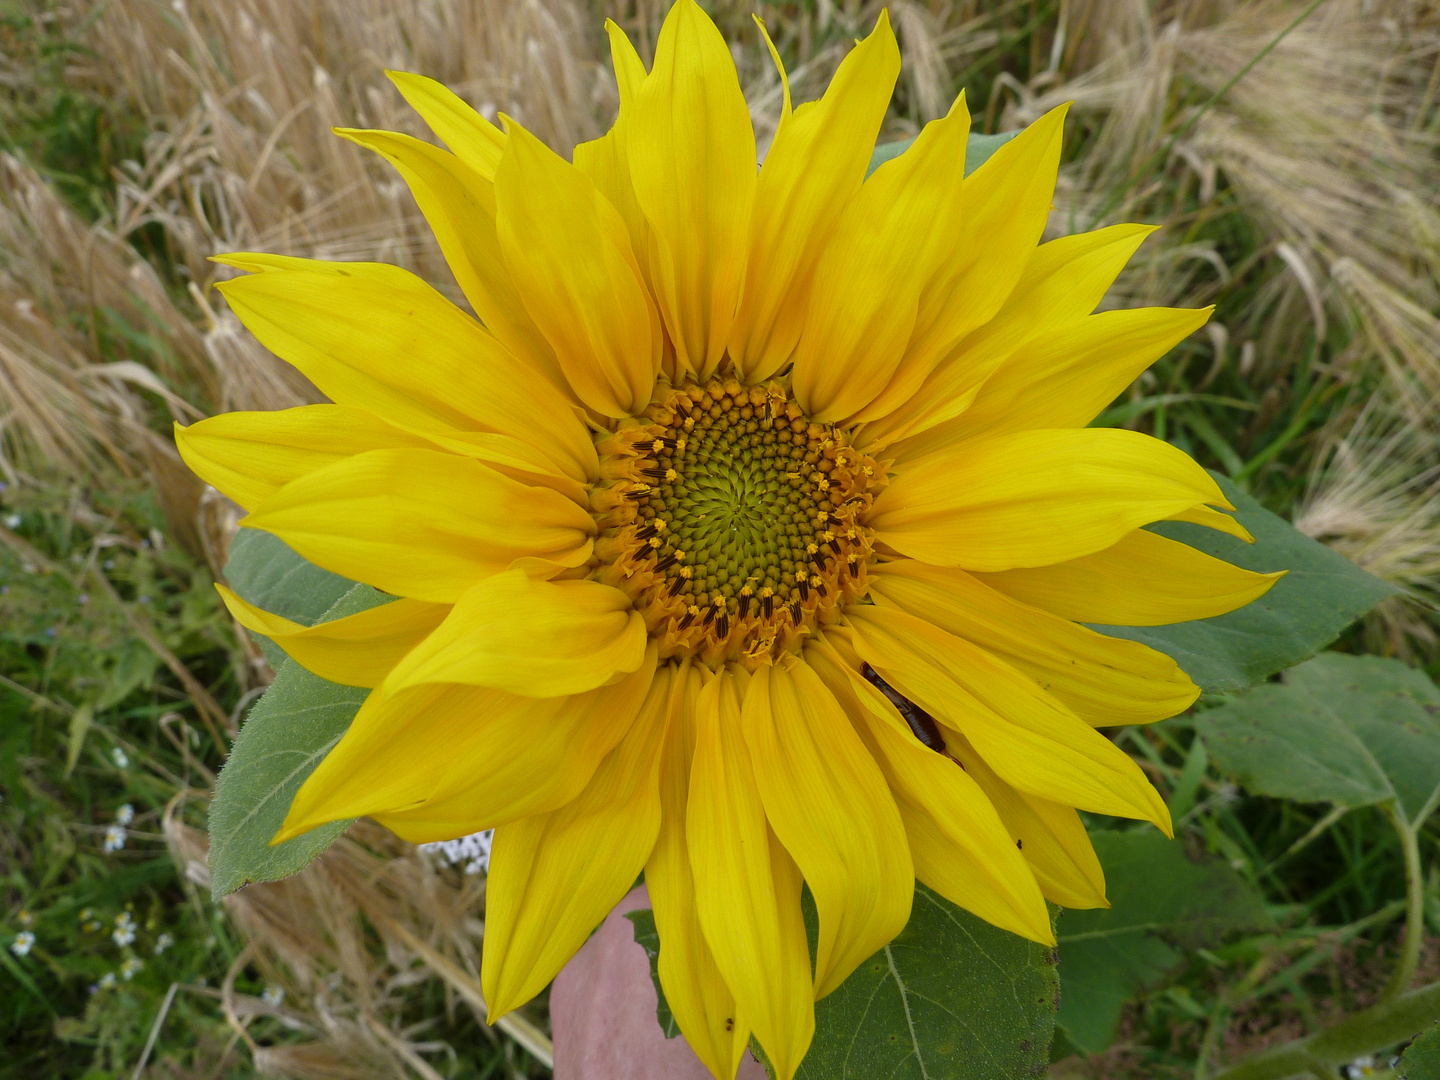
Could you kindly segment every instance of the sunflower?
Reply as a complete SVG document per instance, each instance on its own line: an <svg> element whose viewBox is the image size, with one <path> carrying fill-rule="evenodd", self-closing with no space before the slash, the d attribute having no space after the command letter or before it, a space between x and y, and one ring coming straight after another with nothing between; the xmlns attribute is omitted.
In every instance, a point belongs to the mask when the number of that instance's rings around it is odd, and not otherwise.
<svg viewBox="0 0 1440 1080"><path fill-rule="evenodd" d="M411 187L475 316L398 267L234 253L218 260L249 274L220 285L232 309L261 342L302 371L334 404L218 416L176 432L189 466L310 561L390 595L380 607L306 628L221 591L234 616L323 678L372 690L347 732L299 789L277 842L327 822L367 815L417 843L495 828L482 976L493 1017L540 992L643 871L661 938L659 979L687 1040L716 1077L731 1077L752 1033L784 1079L793 1075L813 1036L813 1005L906 925L916 879L987 921L1038 942L1054 942L1045 900L1076 908L1105 905L1103 875L1076 809L1170 825L1165 804L1131 759L1095 728L1155 721L1185 710L1199 690L1168 656L1080 624L1154 625L1219 615L1259 597L1273 582L1142 528L1163 519L1193 522L1249 539L1214 480L1179 449L1136 432L1085 427L1143 368L1206 321L1208 310L1093 310L1150 229L1124 224L1041 244L1060 156L1063 107L1038 120L962 181L970 123L963 96L902 155L865 175L901 62L887 17L846 56L823 98L792 110L787 83L781 122L760 170L748 110L723 36L693 0L678 0L666 18L649 72L621 30L608 25L621 102L615 127L565 161L509 117L497 129L437 83L411 74L390 77L450 151L397 133L344 129L339 134L386 157ZM819 914L813 968L800 908L803 882Z"/></svg>

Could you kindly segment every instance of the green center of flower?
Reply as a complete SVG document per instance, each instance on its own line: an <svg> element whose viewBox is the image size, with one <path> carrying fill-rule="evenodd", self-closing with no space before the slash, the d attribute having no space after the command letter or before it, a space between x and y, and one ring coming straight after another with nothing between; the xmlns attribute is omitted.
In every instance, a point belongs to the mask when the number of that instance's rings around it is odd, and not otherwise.
<svg viewBox="0 0 1440 1080"><path fill-rule="evenodd" d="M746 387L733 380L663 388L636 428L626 428L605 443L605 473L615 479L600 524L609 526L596 550L602 561L600 577L630 591L667 654L703 655L707 662L793 649L817 623L832 621L844 601L858 594L871 548L858 517L868 506L877 471L872 460L853 449L843 431L809 421L780 384Z"/></svg>

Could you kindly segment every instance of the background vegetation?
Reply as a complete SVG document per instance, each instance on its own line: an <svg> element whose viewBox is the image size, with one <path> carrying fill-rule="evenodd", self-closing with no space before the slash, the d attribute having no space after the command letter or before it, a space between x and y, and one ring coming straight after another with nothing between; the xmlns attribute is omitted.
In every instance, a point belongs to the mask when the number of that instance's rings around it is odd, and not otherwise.
<svg viewBox="0 0 1440 1080"><path fill-rule="evenodd" d="M303 1077L546 1076L543 1001L511 1032L485 1028L476 1004L484 883L363 825L302 876L210 904L204 860L206 796L243 712L271 675L262 653L226 617L210 585L223 565L237 510L182 469L168 434L169 424L235 408L279 408L318 399L315 390L249 339L209 285L224 272L205 258L235 248L400 263L460 297L402 183L327 128L340 123L423 132L382 75L391 66L443 79L488 114L509 112L562 151L602 131L616 105L599 22L614 16L649 55L664 0L0 0L0 967L0 1076L208 1078L266 1072ZM1342 648L1397 657L1440 676L1435 602L1440 595L1440 110L1440 10L1420 0L898 0L890 5L906 61L884 139L910 135L964 87L981 131L1013 130L1059 101L1074 100L1051 236L1130 219L1163 224L1105 303L1218 306L1212 323L1146 373L1103 418L1173 440L1302 528L1405 590L1348 635ZM1381 814L1249 796L1214 772L1184 719L1119 734L1171 800L1187 848L1220 856L1261 890L1279 929L1198 950L1126 1008L1119 1041L1106 1053L1056 1061L1057 1077L1194 1077L1375 999L1397 949L1404 870L1399 843ZM815 95L881 5L807 0L758 6L787 61L798 101ZM779 87L743 3L711 8L732 41L763 145L779 110ZM1440 975L1439 937L1422 949L1421 974ZM1431 882L1427 925L1440 934L1440 904ZM1437 854L1434 822L1421 835L1422 858Z"/></svg>

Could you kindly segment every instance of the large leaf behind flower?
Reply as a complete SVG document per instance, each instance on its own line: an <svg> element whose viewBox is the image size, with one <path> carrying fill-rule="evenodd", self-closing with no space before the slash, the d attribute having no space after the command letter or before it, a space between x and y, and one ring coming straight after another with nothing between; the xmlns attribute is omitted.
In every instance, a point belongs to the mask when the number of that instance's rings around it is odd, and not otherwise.
<svg viewBox="0 0 1440 1080"><path fill-rule="evenodd" d="M249 712L218 780L209 815L210 848L209 861L212 895L217 899L255 881L274 881L296 873L326 849L352 822L333 822L273 847L268 842L280 827L298 788L345 732L369 691L335 684L307 672L265 638L260 639L277 670L276 680ZM274 536L242 529L233 546L226 576L237 593L253 604L305 624L339 618L387 602L391 597L313 566Z"/></svg>
<svg viewBox="0 0 1440 1080"><path fill-rule="evenodd" d="M1059 992L1053 951L987 924L917 883L911 919L899 936L864 963L835 991L817 1003L815 1038L796 1075L797 1080L1018 1080L1044 1074ZM630 913L636 939L650 955L653 979L660 946L650 910ZM657 980L658 1019L668 1038L679 1033ZM813 957L817 927L815 910L806 893L804 909Z"/></svg>
<svg viewBox="0 0 1440 1080"><path fill-rule="evenodd" d="M1254 545L1201 526L1167 521L1148 528L1236 565L1258 572L1289 571L1263 597L1240 609L1218 617L1158 627L1094 627L1105 634L1137 640L1173 657L1198 685L1210 693L1242 690L1310 657L1334 641L1350 623L1398 590L1319 542L1306 536L1218 474L1214 477L1237 508L1236 518L1256 537Z"/></svg>

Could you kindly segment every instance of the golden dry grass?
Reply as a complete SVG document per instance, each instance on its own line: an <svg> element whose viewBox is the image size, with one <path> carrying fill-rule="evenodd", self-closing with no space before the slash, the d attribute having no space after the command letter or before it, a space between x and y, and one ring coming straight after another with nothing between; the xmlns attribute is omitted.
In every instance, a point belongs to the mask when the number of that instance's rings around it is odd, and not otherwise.
<svg viewBox="0 0 1440 1080"><path fill-rule="evenodd" d="M616 102L595 10L572 0L79 0L53 9L89 46L67 72L74 84L134 111L148 131L141 157L122 168L111 216L91 225L21 159L0 157L0 468L13 483L61 471L98 478L113 470L152 479L175 531L219 568L233 513L182 470L162 424L231 409L280 408L317 399L316 390L252 341L208 286L225 272L206 258L236 248L402 264L461 299L406 189L382 164L328 133L332 125L378 126L425 134L383 75L386 68L417 70L448 83L488 115L509 112L562 152L603 130ZM1201 389L1224 371L1262 392L1328 339L1345 336L1318 374L1339 387L1384 385L1367 403L1341 407L1307 452L1312 474L1297 523L1371 569L1414 590L1371 627L1387 652L1435 646L1422 609L1440 595L1440 421L1440 233L1433 114L1440 73L1440 13L1417 0L1329 0L1207 112L1199 106L1292 21L1302 6L1288 0L1067 0L1045 32L1028 35L1027 81L1002 72L970 107L989 130L1010 129L1069 99L1084 142L1062 176L1051 234L1136 218L1167 223L1106 303L1207 304L1259 265L1254 297L1205 338L1215 359ZM259 1071L296 1077L427 1076L422 1037L399 1026L406 987L418 979L444 979L458 1008L477 1009L480 883L442 873L381 829L360 827L297 878L244 890L225 905L252 945L244 958L289 992L283 1009L223 989L225 1008L239 1036L266 1009L306 1037L287 1048L251 1046ZM956 78L1006 46L1031 4L900 0L890 6L906 62L886 138L902 136L947 108ZM797 61L790 76L797 101L819 94L853 37L869 27L881 5L819 1L810 7L761 7L778 45ZM779 83L749 18L751 5L722 0L715 15L731 39L764 148L779 109ZM1253 232L1246 266L1231 265L1197 230L1216 215L1239 212ZM608 1L605 8L650 55L663 0ZM174 813L166 836L192 883L204 885L204 836ZM162 257L158 268L130 242L143 233ZM517 1034L543 1056L543 1034ZM1183 162L1179 179L1152 166Z"/></svg>

